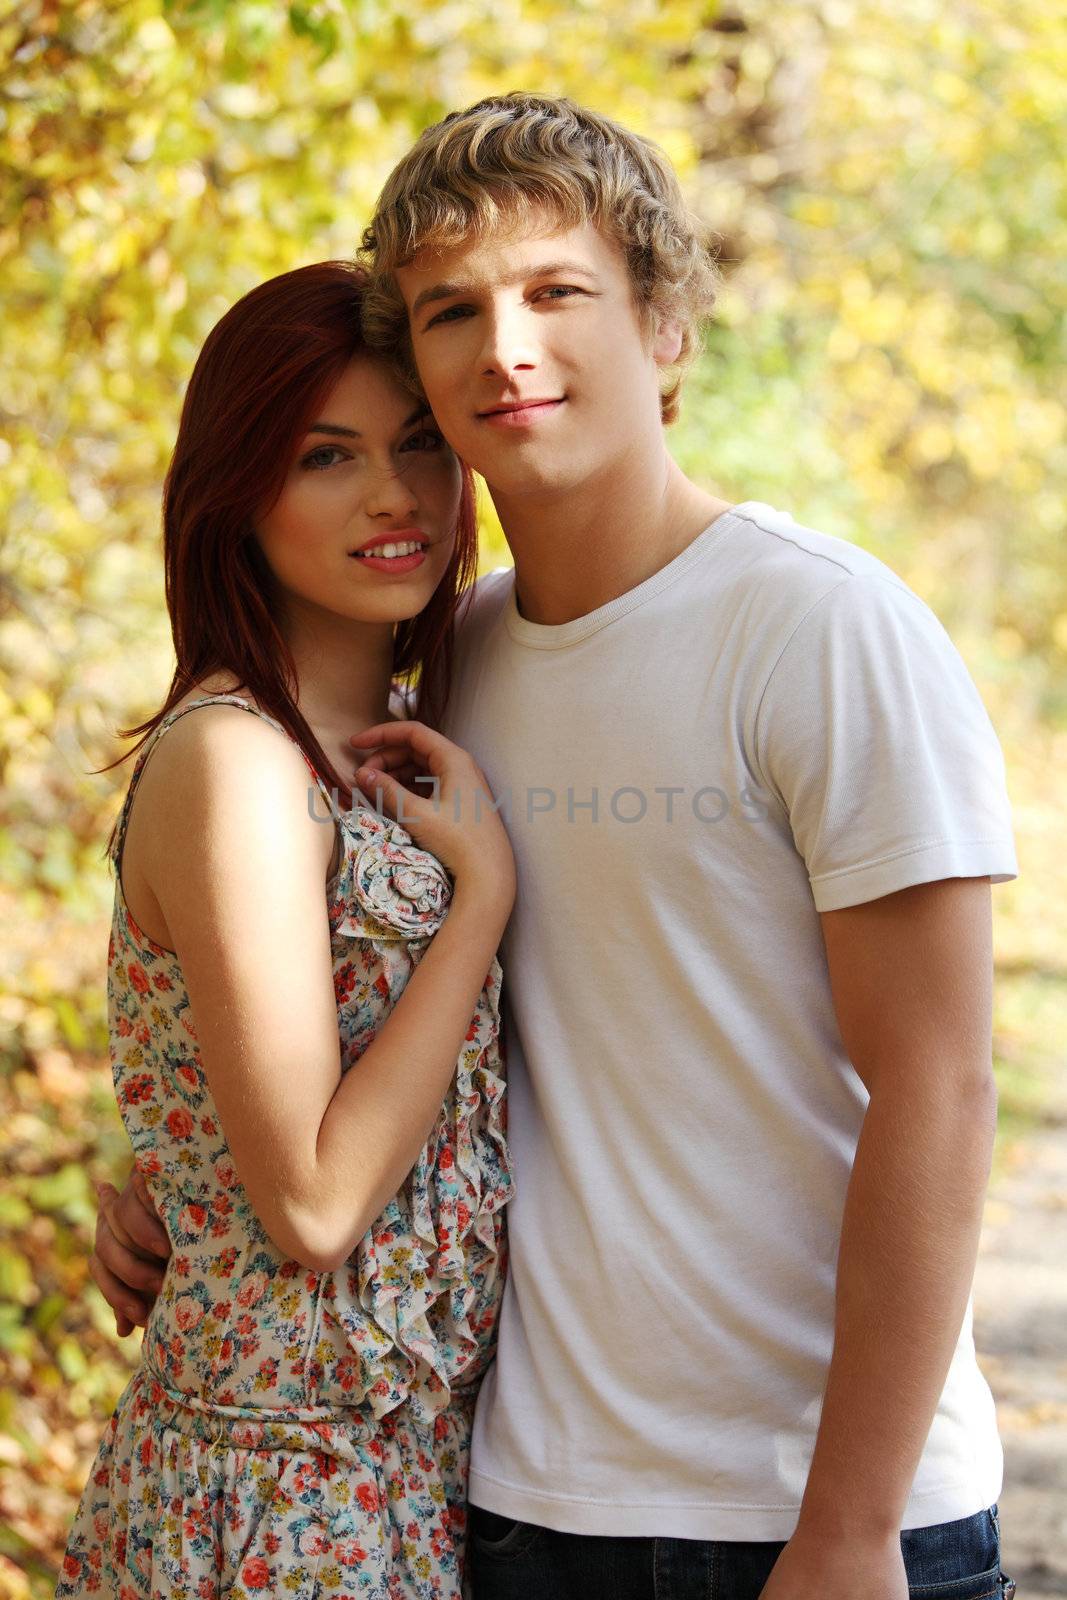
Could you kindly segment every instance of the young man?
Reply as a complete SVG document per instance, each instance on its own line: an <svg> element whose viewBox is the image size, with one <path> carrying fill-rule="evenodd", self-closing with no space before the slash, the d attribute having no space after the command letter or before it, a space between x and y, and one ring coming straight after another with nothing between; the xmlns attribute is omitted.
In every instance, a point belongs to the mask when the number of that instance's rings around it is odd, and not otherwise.
<svg viewBox="0 0 1067 1600"><path fill-rule="evenodd" d="M930 610L876 559L757 500L730 506L686 479L668 454L663 429L716 279L666 161L649 143L569 102L518 93L483 102L427 131L388 181L366 241L380 284L371 333L414 370L451 445L486 477L516 564L482 581L462 627L447 734L473 751L505 812L519 867L519 900L502 951L509 1005L510 1132L518 1177L499 1354L479 1400L472 1465L470 1562L475 1600L715 1595L717 1600L895 1600L1006 1594L995 1515L1002 1465L991 1397L975 1363L968 1302L994 1129L989 883L1016 873L999 747L964 665ZM114 1303L139 1270L103 1222L96 1271ZM146 1242L148 1225L132 1189L108 1210L117 1231Z"/></svg>

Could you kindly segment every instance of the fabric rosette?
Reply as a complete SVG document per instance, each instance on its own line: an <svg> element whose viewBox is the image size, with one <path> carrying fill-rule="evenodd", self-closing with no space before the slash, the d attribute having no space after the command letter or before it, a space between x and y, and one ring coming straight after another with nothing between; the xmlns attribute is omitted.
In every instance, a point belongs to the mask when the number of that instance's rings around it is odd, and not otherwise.
<svg viewBox="0 0 1067 1600"><path fill-rule="evenodd" d="M338 931L409 941L427 939L441 929L452 898L452 884L446 869L433 855L420 849L398 824L382 824L382 818L374 816L375 827L366 827L367 819L361 811L359 818L363 835L345 861L339 890L347 904L349 928L342 924Z"/></svg>

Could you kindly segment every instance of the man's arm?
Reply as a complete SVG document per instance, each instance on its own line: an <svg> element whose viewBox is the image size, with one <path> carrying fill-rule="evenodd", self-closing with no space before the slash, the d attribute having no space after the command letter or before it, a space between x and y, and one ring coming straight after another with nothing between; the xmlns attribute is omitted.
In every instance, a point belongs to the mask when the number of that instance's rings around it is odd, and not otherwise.
<svg viewBox="0 0 1067 1600"><path fill-rule="evenodd" d="M835 1339L815 1449L797 1528L763 1592L763 1600L852 1600L861 1593L877 1600L907 1600L899 1537L905 1506L963 1321L973 1276L996 1123L996 1094L991 1065L991 911L988 879L975 877L921 885L821 917L835 1010L846 1049L870 1096L846 1199L837 1271Z"/></svg>

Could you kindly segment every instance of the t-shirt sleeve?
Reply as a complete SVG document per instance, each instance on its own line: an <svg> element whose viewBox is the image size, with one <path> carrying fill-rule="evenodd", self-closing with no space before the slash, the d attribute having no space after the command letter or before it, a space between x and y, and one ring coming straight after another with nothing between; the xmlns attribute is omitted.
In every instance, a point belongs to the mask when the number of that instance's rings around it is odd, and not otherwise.
<svg viewBox="0 0 1067 1600"><path fill-rule="evenodd" d="M932 611L910 589L888 577L851 574L820 598L794 630L768 677L755 720L756 765L786 809L797 848L805 863L819 912L864 903L912 885L955 877L987 876L996 883L1017 876L1002 752L987 713L961 657Z"/></svg>

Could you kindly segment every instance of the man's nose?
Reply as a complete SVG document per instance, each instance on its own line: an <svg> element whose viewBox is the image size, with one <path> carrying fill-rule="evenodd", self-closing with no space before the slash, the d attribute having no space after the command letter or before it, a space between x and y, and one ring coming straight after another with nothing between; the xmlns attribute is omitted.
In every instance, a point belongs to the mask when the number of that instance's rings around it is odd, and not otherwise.
<svg viewBox="0 0 1067 1600"><path fill-rule="evenodd" d="M535 370L539 359L538 345L529 308L496 308L484 318L484 336L480 364L483 375L508 379L516 372Z"/></svg>

